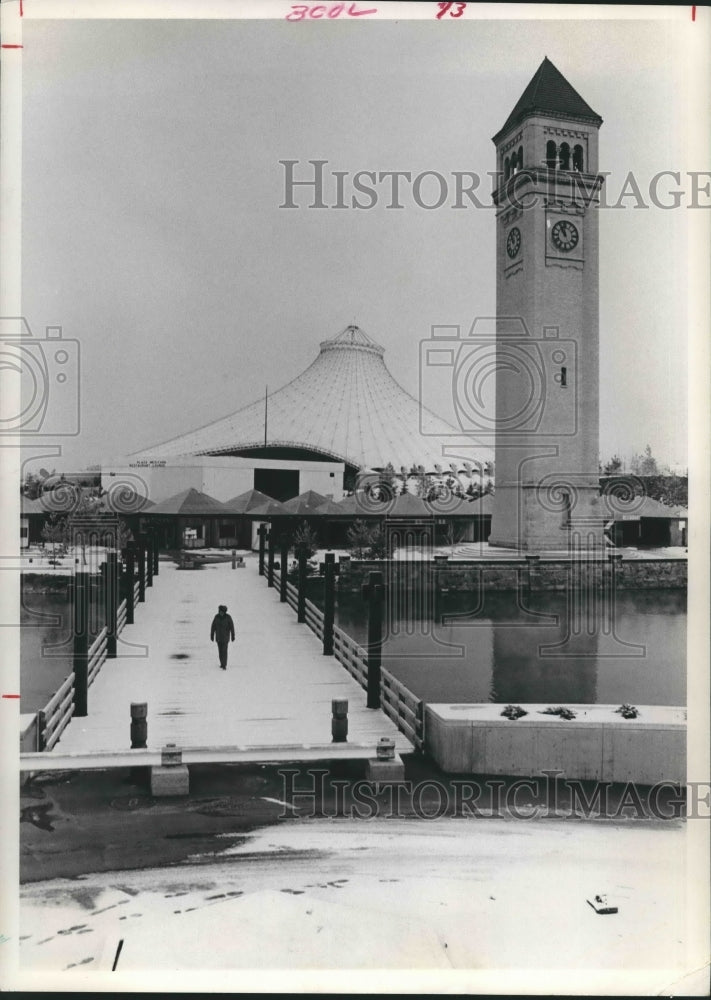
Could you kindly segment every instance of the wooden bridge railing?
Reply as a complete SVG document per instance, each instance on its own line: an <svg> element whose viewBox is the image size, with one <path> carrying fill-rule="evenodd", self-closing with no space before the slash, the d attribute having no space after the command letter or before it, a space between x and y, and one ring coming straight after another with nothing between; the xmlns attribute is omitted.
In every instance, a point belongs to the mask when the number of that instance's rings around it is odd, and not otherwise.
<svg viewBox="0 0 711 1000"><path fill-rule="evenodd" d="M55 746L64 730L75 713L76 691L76 670L72 670L43 709L37 712L37 749L41 751L49 751ZM108 624L104 626L86 649L86 687L90 687L108 657L115 656L115 647L112 653ZM145 591L145 584L148 574L145 557L142 561L146 578L129 579L132 584L128 596L115 606L116 624L115 637L119 636L126 625L132 621L128 606L129 598L131 602L131 610L135 609Z"/></svg>
<svg viewBox="0 0 711 1000"><path fill-rule="evenodd" d="M419 751L424 749L424 731L425 703L415 695L388 670L380 666L380 708ZM368 691L369 663L368 651L334 623L332 627L332 653L363 689ZM305 599L305 622L322 642L326 631L325 615L312 601ZM298 587L287 580L286 589L286 601L294 611L298 611ZM274 588L280 589L281 577L279 568L275 565L273 569Z"/></svg>
<svg viewBox="0 0 711 1000"><path fill-rule="evenodd" d="M408 738L418 750L424 750L424 702L418 698L384 667L381 671L381 707L384 712Z"/></svg>
<svg viewBox="0 0 711 1000"><path fill-rule="evenodd" d="M68 724L74 712L74 675L72 671L67 677L56 692L43 709L38 712L38 737L40 744L39 749L51 750Z"/></svg>

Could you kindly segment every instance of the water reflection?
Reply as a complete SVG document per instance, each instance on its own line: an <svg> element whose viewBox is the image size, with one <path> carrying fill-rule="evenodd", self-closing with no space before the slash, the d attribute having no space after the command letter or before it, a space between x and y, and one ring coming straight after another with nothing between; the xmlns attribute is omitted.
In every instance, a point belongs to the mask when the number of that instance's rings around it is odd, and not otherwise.
<svg viewBox="0 0 711 1000"><path fill-rule="evenodd" d="M458 702L507 702L685 704L686 595L679 591L617 592L614 607L605 604L594 614L580 614L579 595L553 592L468 594L452 593L437 596L412 593L405 604L401 595L386 604L383 664L424 700ZM364 601L357 595L340 595L337 604L337 623L363 645L367 640L367 626Z"/></svg>

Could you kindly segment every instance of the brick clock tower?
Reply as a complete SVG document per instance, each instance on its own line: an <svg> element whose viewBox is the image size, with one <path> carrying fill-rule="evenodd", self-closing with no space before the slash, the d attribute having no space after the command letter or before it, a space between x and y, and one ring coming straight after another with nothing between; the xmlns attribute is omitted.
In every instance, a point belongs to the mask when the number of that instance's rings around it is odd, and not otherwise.
<svg viewBox="0 0 711 1000"><path fill-rule="evenodd" d="M497 211L497 268L495 470L496 490L490 543L529 552L576 548L595 549L603 544L603 516L599 502L598 447L599 430L598 203L603 178L598 174L598 131L602 121L546 57L493 141L496 145L498 184L493 196Z"/></svg>

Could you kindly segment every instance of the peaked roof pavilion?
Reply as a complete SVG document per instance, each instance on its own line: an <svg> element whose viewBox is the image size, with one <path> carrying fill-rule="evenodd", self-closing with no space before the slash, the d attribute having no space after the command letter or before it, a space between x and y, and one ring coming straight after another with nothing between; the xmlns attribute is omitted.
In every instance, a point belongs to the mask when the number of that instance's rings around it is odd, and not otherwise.
<svg viewBox="0 0 711 1000"><path fill-rule="evenodd" d="M252 509L274 501L273 498L256 489L251 489L224 502L224 507L229 509L229 512L233 514L241 514L251 512Z"/></svg>
<svg viewBox="0 0 711 1000"><path fill-rule="evenodd" d="M503 126L493 138L493 142L498 142L500 137L525 118L538 113L566 118L574 118L600 125L603 120L576 91L549 59L545 57Z"/></svg>
<svg viewBox="0 0 711 1000"><path fill-rule="evenodd" d="M309 490L289 500L284 502L284 507L290 512L297 515L304 516L316 513L319 507L323 505L328 498L312 490Z"/></svg>
<svg viewBox="0 0 711 1000"><path fill-rule="evenodd" d="M225 510L225 505L214 498L193 488L188 488L150 508L146 513L153 515L177 515L198 517L212 515L224 515L229 512Z"/></svg>
<svg viewBox="0 0 711 1000"><path fill-rule="evenodd" d="M449 464L443 448L465 441L468 451L473 444L462 432L426 408L397 383L383 362L384 349L355 326L349 326L337 337L321 342L319 355L305 371L265 399L258 399L220 420L156 446L136 453L133 457L226 456L245 456L338 461L356 469L381 469L391 462L395 467L421 465L430 470L437 464ZM484 462L493 458L493 450L483 444L472 458Z"/></svg>

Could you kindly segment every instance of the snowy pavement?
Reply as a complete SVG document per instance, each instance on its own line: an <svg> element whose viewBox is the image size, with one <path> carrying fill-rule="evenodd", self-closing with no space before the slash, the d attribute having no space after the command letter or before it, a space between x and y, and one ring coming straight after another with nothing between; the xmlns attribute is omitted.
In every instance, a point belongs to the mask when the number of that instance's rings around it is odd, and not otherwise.
<svg viewBox="0 0 711 1000"><path fill-rule="evenodd" d="M197 571L180 571L171 563L162 563L151 588L147 588L145 602L135 606L135 624L126 626L117 643L118 659L106 661L88 692L88 716L73 718L56 746L56 754L130 750L130 703L148 703L148 749L158 749L170 742L184 748L208 747L219 748L331 747L331 700L348 699L348 744L368 748L364 756L374 756L376 744L383 735L394 739L398 753L412 750L410 742L381 711L366 708L366 693L333 656L323 656L321 643L306 624L298 624L294 609L279 601L279 593L258 576L256 559L251 558L243 569L232 569L230 563L212 563ZM217 646L210 641L210 626L219 604L226 604L234 621L237 641L230 643L227 671L219 669Z"/></svg>
<svg viewBox="0 0 711 1000"><path fill-rule="evenodd" d="M502 991L524 971L531 981L544 970L564 992L654 994L679 981L693 961L687 917L686 827L678 823L660 824L496 819L381 820L294 820L238 839L226 833L224 851L191 857L184 863L157 869L108 873L34 883L21 888L20 964L29 985L40 989L50 976L54 987L88 989L131 983L131 976L183 971L180 989L194 987L196 970L227 972L231 989L244 989L244 977L229 970L435 970L440 990L455 969L468 975L457 983L471 989L494 969ZM617 914L598 916L585 900L602 892L620 908ZM122 940L116 973L109 973ZM640 977L635 987L628 977L635 970ZM354 989L351 977L343 988Z"/></svg>

